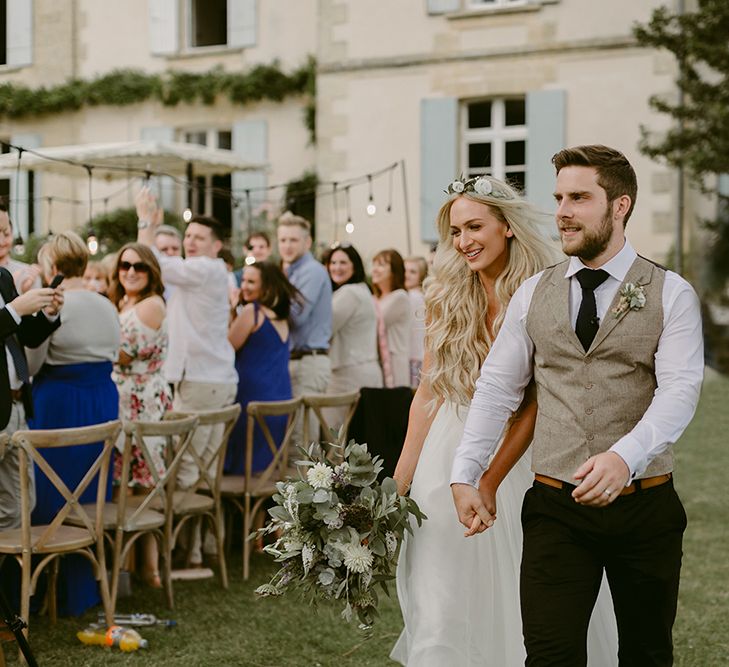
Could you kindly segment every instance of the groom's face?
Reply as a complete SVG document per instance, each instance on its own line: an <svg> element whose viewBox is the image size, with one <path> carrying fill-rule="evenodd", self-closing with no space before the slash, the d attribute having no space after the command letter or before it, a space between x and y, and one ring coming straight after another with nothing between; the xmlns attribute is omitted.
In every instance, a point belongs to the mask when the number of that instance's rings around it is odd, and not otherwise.
<svg viewBox="0 0 729 667"><path fill-rule="evenodd" d="M578 257L587 263L606 255L612 256L613 245L616 253L622 245L622 220L615 215L613 202L608 201L606 192L597 182L597 172L593 167L569 166L561 169L557 177L555 196L557 203L556 219L564 254Z"/></svg>

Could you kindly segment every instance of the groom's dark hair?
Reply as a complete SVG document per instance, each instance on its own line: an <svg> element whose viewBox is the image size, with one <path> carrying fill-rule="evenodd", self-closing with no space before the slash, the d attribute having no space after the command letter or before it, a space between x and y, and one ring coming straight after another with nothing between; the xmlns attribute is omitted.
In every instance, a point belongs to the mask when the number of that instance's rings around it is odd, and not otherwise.
<svg viewBox="0 0 729 667"><path fill-rule="evenodd" d="M625 156L618 150L602 145L584 145L561 150L551 158L558 174L562 168L570 166L582 166L595 168L597 172L597 182L606 192L608 201L611 202L623 195L629 196L631 200L631 205L623 221L625 227L634 208L637 197L637 178L633 168Z"/></svg>

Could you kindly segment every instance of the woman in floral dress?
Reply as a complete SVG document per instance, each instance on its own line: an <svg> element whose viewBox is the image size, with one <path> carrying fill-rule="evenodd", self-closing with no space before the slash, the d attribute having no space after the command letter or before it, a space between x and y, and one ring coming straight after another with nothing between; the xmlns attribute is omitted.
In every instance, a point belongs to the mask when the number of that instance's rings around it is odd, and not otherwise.
<svg viewBox="0 0 729 667"><path fill-rule="evenodd" d="M119 417L126 420L160 421L173 404L168 385L161 372L167 351L168 339L160 267L153 253L148 247L135 243L128 243L120 250L112 278L110 297L120 313L121 333L121 344L118 361L114 367L113 377L118 389L120 402ZM139 448L133 445L130 478L127 482L127 493L146 493L154 484L154 478ZM153 537L149 535L144 538L141 578L152 587L160 587L157 546ZM164 473L164 439L157 442L148 441L152 464L160 475ZM121 484L121 456L116 456L114 468L114 484Z"/></svg>

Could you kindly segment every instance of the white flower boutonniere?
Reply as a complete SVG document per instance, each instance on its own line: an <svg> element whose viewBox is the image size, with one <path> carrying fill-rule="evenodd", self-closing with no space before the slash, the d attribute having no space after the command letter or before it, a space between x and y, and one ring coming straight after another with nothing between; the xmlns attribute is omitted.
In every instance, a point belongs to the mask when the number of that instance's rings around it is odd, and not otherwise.
<svg viewBox="0 0 729 667"><path fill-rule="evenodd" d="M627 283L620 288L620 299L618 304L612 311L617 318L628 310L640 310L646 305L646 298L643 285L631 283Z"/></svg>

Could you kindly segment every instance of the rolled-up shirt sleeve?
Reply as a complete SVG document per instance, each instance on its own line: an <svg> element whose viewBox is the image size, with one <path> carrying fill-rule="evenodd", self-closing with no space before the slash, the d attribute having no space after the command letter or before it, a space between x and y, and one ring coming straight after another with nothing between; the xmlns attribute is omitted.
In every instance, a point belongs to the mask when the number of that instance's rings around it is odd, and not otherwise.
<svg viewBox="0 0 729 667"><path fill-rule="evenodd" d="M675 290L667 290L669 302L664 304L664 325L655 356L655 373L657 385L652 401L644 415L631 431L621 438L610 448L627 463L630 473L628 484L636 477L640 477L654 458L665 450L679 438L693 417L698 403L704 368L703 336L699 300L689 284L674 275L673 279L680 283Z"/></svg>
<svg viewBox="0 0 729 667"><path fill-rule="evenodd" d="M540 273L524 283L516 292L510 302L500 331L482 367L480 375L476 382L475 392L468 413L462 439L456 450L451 475L451 484L464 483L476 487L501 438L508 420L521 404L525 389L532 377L533 369L532 363L534 348L525 326L530 301Z"/></svg>

